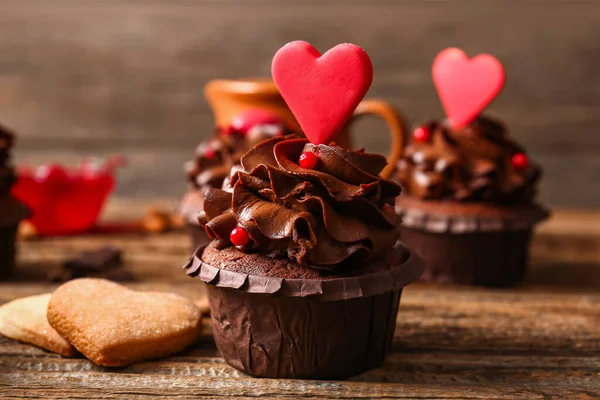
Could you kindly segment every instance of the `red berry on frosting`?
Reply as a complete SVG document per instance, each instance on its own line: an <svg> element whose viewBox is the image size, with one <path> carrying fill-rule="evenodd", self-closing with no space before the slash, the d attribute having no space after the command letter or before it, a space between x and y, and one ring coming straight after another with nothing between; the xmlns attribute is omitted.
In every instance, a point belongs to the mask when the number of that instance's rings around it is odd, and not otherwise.
<svg viewBox="0 0 600 400"><path fill-rule="evenodd" d="M315 153L311 152L305 152L300 155L299 160L299 165L303 168L308 169L312 169L316 166L318 159L317 155Z"/></svg>
<svg viewBox="0 0 600 400"><path fill-rule="evenodd" d="M528 167L529 165L529 161L527 156L523 153L517 153L512 156L512 162L513 166L519 169L524 169Z"/></svg>
<svg viewBox="0 0 600 400"><path fill-rule="evenodd" d="M423 127L416 128L413 133L413 136L416 141L421 142L427 142L430 138L430 134L429 130L425 127L421 126Z"/></svg>
<svg viewBox="0 0 600 400"><path fill-rule="evenodd" d="M210 159L211 159L215 158L216 154L216 152L215 150L211 148L207 148L204 152L204 154L205 158Z"/></svg>
<svg viewBox="0 0 600 400"><path fill-rule="evenodd" d="M230 241L236 246L243 246L247 244L249 240L249 236L247 230L242 227L238 226L231 231L230 236Z"/></svg>

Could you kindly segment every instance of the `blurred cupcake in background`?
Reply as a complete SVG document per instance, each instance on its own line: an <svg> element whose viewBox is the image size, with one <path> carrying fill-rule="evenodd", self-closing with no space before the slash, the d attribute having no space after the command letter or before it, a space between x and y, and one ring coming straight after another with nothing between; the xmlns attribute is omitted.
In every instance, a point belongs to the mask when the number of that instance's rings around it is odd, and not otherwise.
<svg viewBox="0 0 600 400"><path fill-rule="evenodd" d="M15 172L10 162L11 151L14 141L14 135L6 128L0 125L0 279L5 279L11 275L14 269L15 261L15 239L19 222L28 217L29 213L28 209L19 201L10 195L10 191L16 180Z"/></svg>
<svg viewBox="0 0 600 400"><path fill-rule="evenodd" d="M426 269L423 279L441 282L493 286L511 286L521 281L525 273L528 257L528 249L533 227L549 215L535 200L541 169L530 157L524 149L510 138L506 128L501 122L481 115L481 111L498 95L505 81L503 66L490 55L481 55L469 60L460 49L445 49L435 60L433 70L434 80L448 118L442 121L430 121L416 128L398 163L395 178L404 189L396 204L397 211L403 216L402 240L424 259Z"/></svg>
<svg viewBox="0 0 600 400"><path fill-rule="evenodd" d="M253 78L228 80L218 79L208 82L204 88L204 94L213 114L216 127L212 136L198 145L193 159L185 164L185 173L188 184L188 189L180 204L180 210L192 239L193 248L209 242L205 230L198 225L198 213L203 209L204 199L204 191L209 188L221 188L225 179L229 177L232 167L239 163L241 155L258 143L268 138L298 131L298 124L271 78Z"/></svg>
<svg viewBox="0 0 600 400"><path fill-rule="evenodd" d="M198 224L198 212L203 209L204 197L204 191L208 188L221 188L225 180L229 177L232 167L239 164L241 156L248 150L258 143L266 139L291 133L291 131L278 115L268 111L259 109L250 109L243 112L234 118L230 125L217 127L214 135L207 140L200 143L195 152L194 159L185 164L185 174L190 188L181 203L181 212L185 219L192 238L194 248L208 241L205 231Z"/></svg>

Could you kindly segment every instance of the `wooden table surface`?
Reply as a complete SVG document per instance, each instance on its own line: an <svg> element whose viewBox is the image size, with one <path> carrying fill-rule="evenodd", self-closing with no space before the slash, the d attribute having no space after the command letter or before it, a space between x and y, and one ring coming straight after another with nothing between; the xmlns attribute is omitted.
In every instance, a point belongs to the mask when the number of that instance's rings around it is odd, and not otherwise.
<svg viewBox="0 0 600 400"><path fill-rule="evenodd" d="M202 340L184 352L162 360L145 362L118 369L101 368L82 358L67 359L31 346L0 337L0 398L125 398L160 397L249 398L262 397L285 398L406 398L415 399L448 398L583 399L600 398L600 248L599 215L558 211L554 220L539 231L532 247L532 265L525 283L514 289L494 289L416 284L406 289L402 299L392 351L382 366L347 381L272 380L252 378L230 367L219 357L208 326ZM190 253L187 237L181 231L158 235L84 236L66 239L49 239L21 243L19 272L12 281L0 283L0 303L24 296L51 291L56 286L43 281L48 270L58 265L65 257L106 244L117 245L123 249L127 268L135 278L126 284L132 288L171 291L192 297L203 296L203 285L189 278L180 270Z"/></svg>

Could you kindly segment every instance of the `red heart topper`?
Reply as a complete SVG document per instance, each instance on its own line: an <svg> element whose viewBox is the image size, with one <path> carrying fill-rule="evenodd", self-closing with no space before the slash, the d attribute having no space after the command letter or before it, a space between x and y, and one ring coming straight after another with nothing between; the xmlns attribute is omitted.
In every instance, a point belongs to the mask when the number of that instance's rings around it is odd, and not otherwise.
<svg viewBox="0 0 600 400"><path fill-rule="evenodd" d="M500 92L505 82L505 71L499 60L489 54L480 54L470 60L462 50L455 48L448 48L439 53L433 64L432 72L435 85L451 126L458 128L463 127L475 119Z"/></svg>
<svg viewBox="0 0 600 400"><path fill-rule="evenodd" d="M353 44L345 43L336 46L322 55L309 43L302 41L294 41L284 46L275 54L272 64L272 76L283 98L296 118L305 135L313 144L327 144L332 141L345 125L368 90L372 82L373 70L370 58L362 48Z"/></svg>

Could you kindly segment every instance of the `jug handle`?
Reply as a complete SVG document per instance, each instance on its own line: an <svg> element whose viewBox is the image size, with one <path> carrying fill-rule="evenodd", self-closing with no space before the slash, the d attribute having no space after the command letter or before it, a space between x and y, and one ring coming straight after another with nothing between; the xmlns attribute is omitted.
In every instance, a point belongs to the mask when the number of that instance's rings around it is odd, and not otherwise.
<svg viewBox="0 0 600 400"><path fill-rule="evenodd" d="M387 159L388 163L386 167L381 171L380 176L386 179L392 175L396 167L396 165L402 154L404 146L406 128L407 124L403 117L391 104L386 101L381 99L374 98L372 99L366 99L361 102L356 109L350 122L352 123L357 118L366 115L375 115L383 119L387 125L391 135L391 147Z"/></svg>

